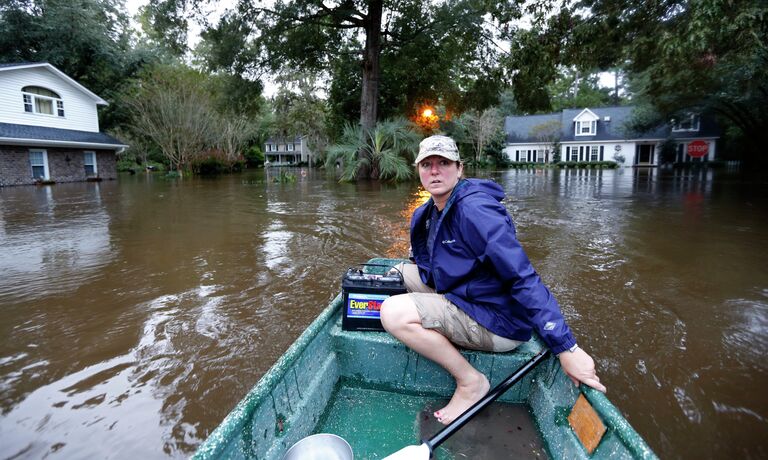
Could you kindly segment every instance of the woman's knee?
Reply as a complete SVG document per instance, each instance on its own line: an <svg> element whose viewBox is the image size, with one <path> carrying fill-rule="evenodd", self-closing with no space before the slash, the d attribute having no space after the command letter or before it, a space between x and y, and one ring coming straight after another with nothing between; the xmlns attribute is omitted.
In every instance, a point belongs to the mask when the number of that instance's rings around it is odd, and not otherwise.
<svg viewBox="0 0 768 460"><path fill-rule="evenodd" d="M387 331L390 331L409 322L413 321L414 312L418 318L418 313L413 302L410 298L408 294L401 294L389 297L383 301L380 311L380 316L382 324Z"/></svg>

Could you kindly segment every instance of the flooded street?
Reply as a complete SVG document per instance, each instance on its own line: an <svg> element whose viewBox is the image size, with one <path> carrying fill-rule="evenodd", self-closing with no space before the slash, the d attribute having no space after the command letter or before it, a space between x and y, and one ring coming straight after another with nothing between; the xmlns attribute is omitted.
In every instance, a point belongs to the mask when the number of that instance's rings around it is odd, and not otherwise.
<svg viewBox="0 0 768 460"><path fill-rule="evenodd" d="M343 269L373 257L404 257L407 253L408 220L413 209L424 200L416 182L396 185L374 183L340 184L317 169L293 183L274 183L263 170L212 179L188 178L178 181L150 175L122 176L118 181L0 188L0 458L187 458L338 292ZM661 458L767 458L768 450L768 264L768 181L744 180L725 171L666 171L642 169L559 171L547 169L483 173L503 185L520 240L536 268L559 301L580 345L593 355L610 398Z"/></svg>

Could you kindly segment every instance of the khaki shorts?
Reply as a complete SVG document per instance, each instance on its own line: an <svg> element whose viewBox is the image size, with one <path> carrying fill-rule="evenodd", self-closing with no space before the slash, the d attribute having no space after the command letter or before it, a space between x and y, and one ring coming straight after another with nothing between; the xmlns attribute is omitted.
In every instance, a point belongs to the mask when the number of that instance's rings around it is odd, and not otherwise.
<svg viewBox="0 0 768 460"><path fill-rule="evenodd" d="M422 282L416 264L401 264L397 266L403 274L408 294L416 306L424 328L435 330L457 345L469 349L486 351L503 352L512 350L522 343L518 341L502 337L494 334L478 323L444 296Z"/></svg>

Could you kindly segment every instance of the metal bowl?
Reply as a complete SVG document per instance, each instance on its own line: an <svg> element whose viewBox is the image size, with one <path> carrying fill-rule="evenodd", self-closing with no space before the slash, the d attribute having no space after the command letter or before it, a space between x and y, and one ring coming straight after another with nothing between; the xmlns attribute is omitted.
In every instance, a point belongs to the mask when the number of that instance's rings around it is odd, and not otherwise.
<svg viewBox="0 0 768 460"><path fill-rule="evenodd" d="M322 433L309 436L302 439L293 445L284 455L283 460L353 460L353 452L351 446L342 438L333 434Z"/></svg>

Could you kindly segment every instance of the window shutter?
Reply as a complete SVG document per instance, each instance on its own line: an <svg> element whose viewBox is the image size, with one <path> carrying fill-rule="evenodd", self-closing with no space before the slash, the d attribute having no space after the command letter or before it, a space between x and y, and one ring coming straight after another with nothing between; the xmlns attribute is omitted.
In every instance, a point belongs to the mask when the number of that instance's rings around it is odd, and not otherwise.
<svg viewBox="0 0 768 460"><path fill-rule="evenodd" d="M600 146L599 155L599 161L604 161L604 146L602 145Z"/></svg>

